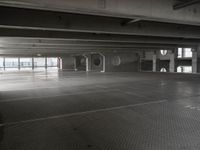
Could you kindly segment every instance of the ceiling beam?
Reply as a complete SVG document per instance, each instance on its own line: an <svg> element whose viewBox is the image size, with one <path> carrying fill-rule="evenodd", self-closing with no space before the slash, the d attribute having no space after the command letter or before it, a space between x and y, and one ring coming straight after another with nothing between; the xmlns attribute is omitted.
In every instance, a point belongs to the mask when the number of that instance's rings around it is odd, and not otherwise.
<svg viewBox="0 0 200 150"><path fill-rule="evenodd" d="M173 8L175 10L181 9L192 5L200 3L200 0L189 0L185 2L181 2L179 3L174 5Z"/></svg>
<svg viewBox="0 0 200 150"><path fill-rule="evenodd" d="M121 35L101 34L87 33L67 32L44 31L38 31L19 29L20 30L12 29L4 29L0 28L0 44L7 43L36 43L58 43L62 44L71 42L74 43L82 41L80 42L102 42L109 43L107 42L118 43L147 43L168 44L190 44L195 45L200 43L200 39L177 38L165 37L142 36L130 35Z"/></svg>
<svg viewBox="0 0 200 150"><path fill-rule="evenodd" d="M141 19L139 18L135 18L137 19L125 19L122 21L121 22L121 26L125 26L129 24L135 23L139 21L141 21Z"/></svg>
<svg viewBox="0 0 200 150"><path fill-rule="evenodd" d="M37 10L32 10L13 8L0 8L0 27L3 29L12 29L19 30L24 29L36 31L46 31L69 32L80 32L85 33L108 34L134 35L152 36L169 37L176 37L181 38L179 37L190 38L200 38L200 26L182 25L174 24L157 22L147 21L139 21L140 19L133 20L129 20L126 24L128 23L129 25L122 26L121 23L125 18L118 18L97 16L81 15L57 12L49 12ZM0 36L2 34L0 31Z"/></svg>
<svg viewBox="0 0 200 150"><path fill-rule="evenodd" d="M175 47L182 44L164 44L146 43L117 43L93 42L74 42L76 43L68 42L70 43L60 44L54 43L48 44L50 43L42 44L31 44L33 43L27 44L29 43L24 44L18 43L19 44L7 43L8 44L2 43L0 44L0 48L42 48L48 48L53 49L53 48L57 49L61 48L59 49L74 47L72 48L79 47L100 47L98 48L104 47L108 47L124 48L141 47ZM191 44L190 47L192 46Z"/></svg>
<svg viewBox="0 0 200 150"><path fill-rule="evenodd" d="M144 0L139 1L137 0L131 0L119 1L115 0L111 1L107 1L103 7L99 0L83 0L85 1L77 0L61 0L57 1L49 0L44 0L40 1L36 0L0 0L0 6L6 6L22 8L26 8L40 10L52 11L73 13L80 14L87 14L101 16L108 16L126 18L132 19L137 18L142 18L142 20L149 20L167 22L185 24L193 24L200 25L200 14L196 14L195 17L192 11L180 13L172 10L171 4L173 0L154 0L150 1ZM185 17L186 14L189 17Z"/></svg>

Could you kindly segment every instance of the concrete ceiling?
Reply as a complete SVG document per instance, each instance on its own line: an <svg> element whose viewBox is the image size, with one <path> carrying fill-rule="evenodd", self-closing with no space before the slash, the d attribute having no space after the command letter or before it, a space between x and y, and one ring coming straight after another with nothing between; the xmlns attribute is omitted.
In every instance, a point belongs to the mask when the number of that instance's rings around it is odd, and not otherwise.
<svg viewBox="0 0 200 150"><path fill-rule="evenodd" d="M76 0L70 1L59 0L55 1L47 0L36 1L30 0L20 0L16 1L12 0L0 0L0 54L4 55L9 54L17 55L21 54L34 55L40 53L47 55L60 55L68 53L84 53L96 51L105 52L117 52L115 51L127 52L143 50L173 49L178 46L189 47L196 47L200 41L200 11L195 5L176 11L173 10L174 1L159 0L154 0L147 2L143 0L139 1L131 1L127 0L123 1L111 0L112 1L100 0L93 1L89 0L81 1ZM115 9L114 5L118 6ZM187 10L192 9L192 12ZM193 12L194 8L196 12ZM25 9L20 7L25 7Z"/></svg>
<svg viewBox="0 0 200 150"><path fill-rule="evenodd" d="M24 8L29 8L46 10L50 10L62 12L68 12L84 14L88 14L105 16L109 16L127 18L135 19L136 18L140 18L146 20L158 21L178 23L193 24L200 24L200 11L199 5L193 5L184 9L176 11L173 10L173 7L176 2L175 0L83 0L44 0L39 0L41 1L35 0L1 0L0 5L5 6L10 6ZM189 0L192 1L194 0Z"/></svg>

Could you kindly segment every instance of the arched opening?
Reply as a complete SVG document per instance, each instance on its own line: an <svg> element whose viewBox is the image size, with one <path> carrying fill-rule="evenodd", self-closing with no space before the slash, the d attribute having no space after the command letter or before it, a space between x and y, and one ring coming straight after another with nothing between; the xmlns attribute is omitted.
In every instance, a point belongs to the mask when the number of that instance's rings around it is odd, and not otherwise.
<svg viewBox="0 0 200 150"><path fill-rule="evenodd" d="M160 50L161 55L165 56L166 54L167 56L168 51L169 50Z"/></svg>
<svg viewBox="0 0 200 150"><path fill-rule="evenodd" d="M161 68L160 72L167 72L166 68L162 67L164 68Z"/></svg>

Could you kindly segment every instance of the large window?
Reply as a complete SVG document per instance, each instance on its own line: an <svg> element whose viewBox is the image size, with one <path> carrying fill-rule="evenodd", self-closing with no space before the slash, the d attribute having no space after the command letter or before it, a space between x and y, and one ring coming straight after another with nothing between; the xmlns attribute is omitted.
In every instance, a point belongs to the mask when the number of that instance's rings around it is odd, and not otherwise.
<svg viewBox="0 0 200 150"><path fill-rule="evenodd" d="M3 62L4 58L2 57L0 57L0 71L5 69L4 68Z"/></svg>
<svg viewBox="0 0 200 150"><path fill-rule="evenodd" d="M34 59L34 68L38 70L40 70L43 69L41 70L45 69L45 58L43 57L38 57L40 58L36 57Z"/></svg>
<svg viewBox="0 0 200 150"><path fill-rule="evenodd" d="M48 58L47 59L47 67L57 67L58 65L58 58L50 57Z"/></svg>
<svg viewBox="0 0 200 150"><path fill-rule="evenodd" d="M51 69L57 69L59 65L60 65L57 57L24 57L2 57L4 56L0 57L0 71L4 70L5 67L5 70L33 70L31 69L39 70L43 70L48 68Z"/></svg>
<svg viewBox="0 0 200 150"><path fill-rule="evenodd" d="M192 49L190 48L178 48L178 58L191 58L192 56Z"/></svg>
<svg viewBox="0 0 200 150"><path fill-rule="evenodd" d="M7 58L6 56L5 61L5 69L8 70L18 70L19 66L19 59L17 58Z"/></svg>
<svg viewBox="0 0 200 150"><path fill-rule="evenodd" d="M31 70L32 68L32 58L20 58L20 69L23 70Z"/></svg>
<svg viewBox="0 0 200 150"><path fill-rule="evenodd" d="M192 66L181 66L177 67L177 72L182 73L192 73Z"/></svg>

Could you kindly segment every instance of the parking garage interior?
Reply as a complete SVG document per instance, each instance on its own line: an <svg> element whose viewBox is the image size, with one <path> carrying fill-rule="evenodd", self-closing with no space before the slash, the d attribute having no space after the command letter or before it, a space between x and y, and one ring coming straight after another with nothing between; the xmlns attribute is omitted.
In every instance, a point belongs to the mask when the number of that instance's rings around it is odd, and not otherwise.
<svg viewBox="0 0 200 150"><path fill-rule="evenodd" d="M72 0L44 0L40 1L32 0L0 0L0 7L0 142L0 150L133 150L200 150L200 43L200 0L122 0Z"/></svg>

